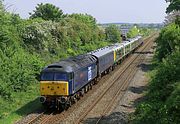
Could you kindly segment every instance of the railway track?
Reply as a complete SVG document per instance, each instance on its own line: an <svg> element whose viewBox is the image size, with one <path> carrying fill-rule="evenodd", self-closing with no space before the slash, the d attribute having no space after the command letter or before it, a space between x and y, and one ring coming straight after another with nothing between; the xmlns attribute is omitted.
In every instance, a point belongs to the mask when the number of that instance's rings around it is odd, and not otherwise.
<svg viewBox="0 0 180 124"><path fill-rule="evenodd" d="M109 113L107 112L110 112L112 106L117 98L120 97L120 101L122 99L125 93L124 91L127 91L128 87L129 86L131 81L134 77L136 73L138 70L137 66L141 63L142 63L144 59L142 59L143 56L143 58L146 56L142 55L141 56L137 56L139 57L135 59L141 58L140 59L139 62L135 64L134 65L133 70L129 73L127 74L129 74L128 77L127 76L124 82L121 86L120 88L115 95L111 102L107 105L105 110L103 112L99 118L98 120L97 118L96 124L99 124L102 119ZM143 50L150 47L151 46L153 45L150 43L143 49Z"/></svg>
<svg viewBox="0 0 180 124"><path fill-rule="evenodd" d="M109 112L110 112L112 104L114 104L114 102L117 98L118 97L123 98L123 95L126 93L123 91L126 91L129 85L129 84L133 78L136 73L138 69L137 66L144 60L141 58L145 56L142 54L137 54L123 69L119 75L104 91L96 100L93 104L91 104L85 112L80 117L75 123L78 124L83 122L88 118L88 114L89 114L93 111L95 111L96 107L98 104L102 99L110 90L114 89L114 87L118 87L113 96L113 98L110 98L109 103L105 105L105 106L102 112L101 111L98 119L97 119L95 123L98 124L104 117ZM142 52L147 49L151 46L152 46L152 44L151 40L154 39L155 35L154 37L150 37L147 42L143 45L143 47L138 50L141 52ZM139 61L134 64L132 63L136 61L138 61L137 60ZM121 79L121 82L118 81ZM117 84L121 84L120 86Z"/></svg>
<svg viewBox="0 0 180 124"><path fill-rule="evenodd" d="M47 121L54 115L55 111L45 111L47 112L43 112L41 113L37 116L28 121L27 124L46 124Z"/></svg>
<svg viewBox="0 0 180 124"><path fill-rule="evenodd" d="M123 62L124 66L123 67L121 63L122 68L116 72L115 71L116 76L114 76L113 80L109 80L109 82L113 82L105 88L104 88L103 92L99 95L98 96L93 103L89 106L82 112L81 116L78 116L78 118L74 119L73 123L80 124L78 123L83 123L88 117L89 119L89 114L101 100L108 92L113 86L118 87L114 89L120 88L118 89L120 90L116 90L116 92L113 96L113 97L108 104L106 104L103 110L99 115L98 118L95 123L100 123L102 119L106 116L108 112L110 112L113 103L117 98L118 97L123 97L124 93L126 90L129 84L128 82L132 82L131 81L135 74L137 70L135 68L140 62L133 64L134 60L135 61L143 56L143 54L135 54L130 56L133 58L129 61L125 61ZM54 123L61 122L63 123L69 115L70 114L75 112L76 110L76 108L80 107L80 102L82 103L87 99L83 97L78 103L71 107L68 111L64 111L58 114L54 111L48 112L44 112L35 117L30 120L29 120L27 124L37 124ZM152 45L152 39L157 36L152 36L154 37L148 37L145 42L144 45L137 50L138 53L142 52L147 48ZM115 85L123 76L127 78L123 78L119 84L122 84L119 86ZM128 71L126 70L131 69ZM117 75L118 73L118 77ZM107 81L106 79L105 81ZM65 123L67 123L66 121ZM83 100L84 98L84 101Z"/></svg>

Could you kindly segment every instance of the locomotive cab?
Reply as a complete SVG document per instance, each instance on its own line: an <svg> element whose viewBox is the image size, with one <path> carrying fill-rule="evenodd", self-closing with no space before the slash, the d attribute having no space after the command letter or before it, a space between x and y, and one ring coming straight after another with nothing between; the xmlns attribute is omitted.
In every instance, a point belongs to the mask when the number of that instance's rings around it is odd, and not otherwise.
<svg viewBox="0 0 180 124"><path fill-rule="evenodd" d="M73 73L61 72L45 72L41 74L40 91L42 96L67 96L69 95L69 82L71 82L70 84L72 84L72 82L73 78L72 80Z"/></svg>
<svg viewBox="0 0 180 124"><path fill-rule="evenodd" d="M72 93L73 89L73 79L74 75L71 69L72 68L66 68L70 66L67 66L67 64L65 65L63 61L60 65L60 63L57 63L50 65L44 69L42 71L40 77L40 96L41 94L40 101L42 103L46 106L51 106L49 105L55 106L52 104L57 104L57 101L61 103L65 103L67 100L68 96Z"/></svg>

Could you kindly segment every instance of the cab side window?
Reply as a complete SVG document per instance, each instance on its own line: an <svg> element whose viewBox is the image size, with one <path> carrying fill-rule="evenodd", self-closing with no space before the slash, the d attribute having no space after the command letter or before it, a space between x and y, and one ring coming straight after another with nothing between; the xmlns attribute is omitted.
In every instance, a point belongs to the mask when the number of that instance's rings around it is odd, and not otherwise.
<svg viewBox="0 0 180 124"><path fill-rule="evenodd" d="M73 78L73 73L70 73L69 76L69 80L72 80Z"/></svg>

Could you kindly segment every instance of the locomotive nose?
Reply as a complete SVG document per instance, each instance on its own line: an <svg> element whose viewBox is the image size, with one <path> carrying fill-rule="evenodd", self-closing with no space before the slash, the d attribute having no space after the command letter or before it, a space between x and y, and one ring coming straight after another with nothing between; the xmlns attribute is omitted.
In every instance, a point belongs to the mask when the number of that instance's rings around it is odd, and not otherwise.
<svg viewBox="0 0 180 124"><path fill-rule="evenodd" d="M43 96L42 95L39 99L41 103L45 103L46 99L47 98Z"/></svg>

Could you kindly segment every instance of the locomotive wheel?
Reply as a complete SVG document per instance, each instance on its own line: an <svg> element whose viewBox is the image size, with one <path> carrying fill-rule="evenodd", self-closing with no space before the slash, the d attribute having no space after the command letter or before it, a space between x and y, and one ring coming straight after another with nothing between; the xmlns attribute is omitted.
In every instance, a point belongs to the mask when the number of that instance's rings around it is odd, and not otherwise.
<svg viewBox="0 0 180 124"><path fill-rule="evenodd" d="M76 95L76 99L79 100L80 100L80 93L79 91Z"/></svg>
<svg viewBox="0 0 180 124"><path fill-rule="evenodd" d="M70 107L72 106L72 103L70 99L67 103L67 106Z"/></svg>
<svg viewBox="0 0 180 124"><path fill-rule="evenodd" d="M92 84L93 86L92 82L89 87L90 90L92 90Z"/></svg>
<svg viewBox="0 0 180 124"><path fill-rule="evenodd" d="M71 99L71 103L74 104L78 101L77 100L75 96L72 96Z"/></svg>
<svg viewBox="0 0 180 124"><path fill-rule="evenodd" d="M80 96L83 97L84 95L84 90L83 88L80 92Z"/></svg>
<svg viewBox="0 0 180 124"><path fill-rule="evenodd" d="M85 86L84 90L85 88L85 93L89 92L88 91L88 85L86 86Z"/></svg>
<svg viewBox="0 0 180 124"><path fill-rule="evenodd" d="M68 104L65 104L64 110L68 110L69 106Z"/></svg>
<svg viewBox="0 0 180 124"><path fill-rule="evenodd" d="M60 110L65 111L63 110L68 110L69 106L66 102L64 105L63 103L60 107Z"/></svg>

